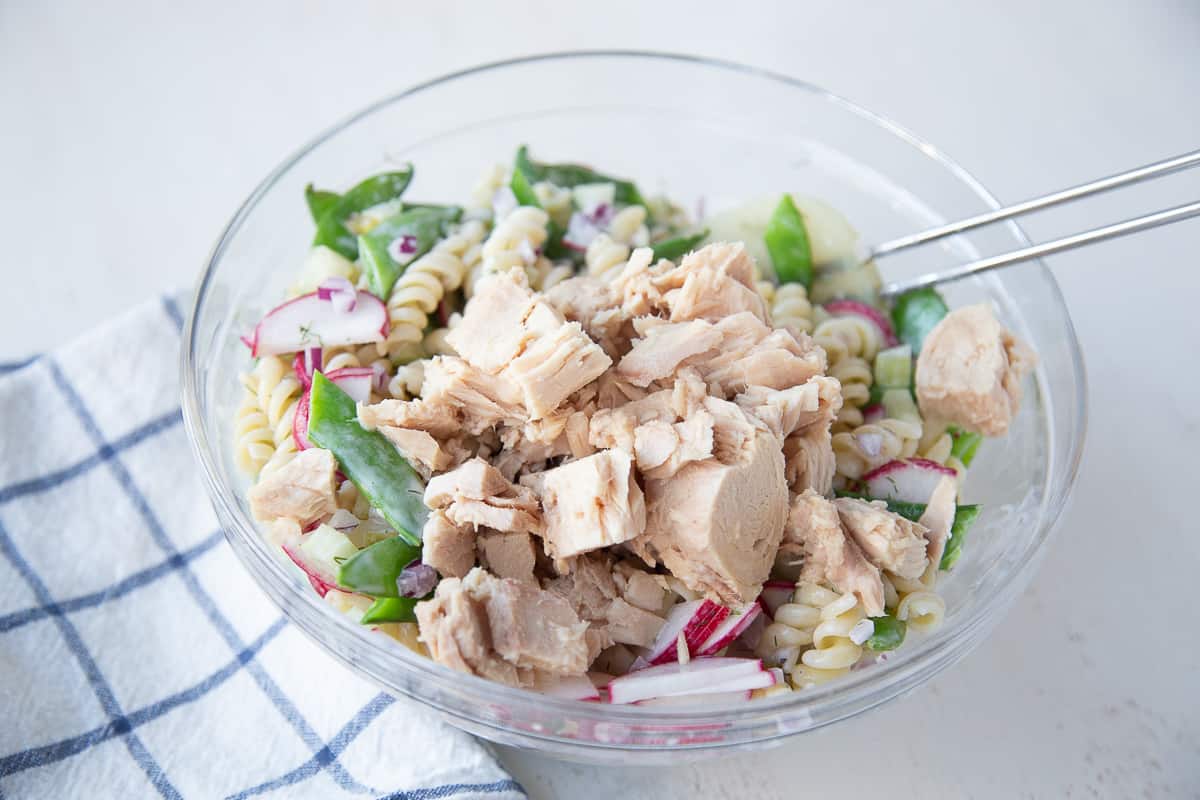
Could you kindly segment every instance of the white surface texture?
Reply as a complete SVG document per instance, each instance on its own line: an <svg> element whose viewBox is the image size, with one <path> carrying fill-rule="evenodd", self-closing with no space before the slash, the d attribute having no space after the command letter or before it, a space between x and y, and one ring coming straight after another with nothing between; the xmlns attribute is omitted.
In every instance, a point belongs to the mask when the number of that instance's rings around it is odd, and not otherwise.
<svg viewBox="0 0 1200 800"><path fill-rule="evenodd" d="M605 47L668 49L731 58L789 73L827 87L906 125L959 161L1006 202L1200 147L1200 4L1196 0L963 3L554 3L513 0L502 4L365 2L168 3L0 1L0 224L4 237L0 362L46 350L160 290L191 284L215 237L245 195L277 161L317 132L368 102L420 80L487 60L540 51ZM503 760L536 798L945 797L1196 797L1200 782L1200 630L1193 607L1200 564L1200 528L1187 482L1200 446L1197 358L1200 220L1048 260L1063 286L1089 364L1091 434L1073 502L1036 580L994 635L965 661L908 697L858 719L759 753L687 767L619 770L556 763L527 753L503 751ZM1200 174L1187 175L1035 217L1025 227L1037 239L1200 198Z"/></svg>

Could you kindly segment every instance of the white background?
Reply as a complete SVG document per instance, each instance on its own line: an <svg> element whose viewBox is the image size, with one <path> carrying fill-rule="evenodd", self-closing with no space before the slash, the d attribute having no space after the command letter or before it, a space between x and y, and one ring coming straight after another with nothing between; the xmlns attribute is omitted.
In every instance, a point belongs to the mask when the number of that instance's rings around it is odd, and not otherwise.
<svg viewBox="0 0 1200 800"><path fill-rule="evenodd" d="M501 57L580 47L659 48L725 57L790 73L841 93L906 125L957 159L1007 202L1200 146L1200 2L1169 0L865 3L602 3L228 2L193 3L0 0L0 362L53 347L156 292L191 284L214 238L243 197L278 160L317 132L373 99L446 71ZM867 716L766 752L691 767L645 770L582 767L506 750L502 757L535 797L701 797L906 796L926 798L1196 796L1200 782L1200 622L1196 607L1200 536L1194 480L1200 441L1198 323L1200 220L1051 260L1078 328L1090 371L1091 435L1073 504L1036 581L988 643L915 694ZM1030 219L1026 228L1036 238L1200 197L1200 173Z"/></svg>

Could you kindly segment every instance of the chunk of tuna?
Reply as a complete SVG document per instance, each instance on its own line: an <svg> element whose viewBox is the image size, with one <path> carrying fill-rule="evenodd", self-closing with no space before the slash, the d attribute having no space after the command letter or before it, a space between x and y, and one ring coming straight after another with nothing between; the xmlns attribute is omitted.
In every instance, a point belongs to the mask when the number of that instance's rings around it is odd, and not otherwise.
<svg viewBox="0 0 1200 800"><path fill-rule="evenodd" d="M644 335L633 343L632 350L621 359L616 371L618 375L636 386L645 387L656 381L674 374L683 362L709 352L718 346L722 339L721 332L712 324L703 320L694 320L686 323L657 325L648 329Z"/></svg>
<svg viewBox="0 0 1200 800"><path fill-rule="evenodd" d="M711 460L688 464L669 480L646 480L647 523L645 536L630 545L650 563L659 560L690 589L727 604L743 604L756 598L769 572L782 536L789 507L780 442L766 430L758 430L743 459L733 465Z"/></svg>
<svg viewBox="0 0 1200 800"><path fill-rule="evenodd" d="M397 447L403 457L415 466L422 468L426 477L434 472L446 470L454 463L453 456L442 448L438 441L426 431L388 426L382 426L377 429Z"/></svg>
<svg viewBox="0 0 1200 800"><path fill-rule="evenodd" d="M543 300L537 300L525 284L523 270L515 269L509 273L495 276L480 284L465 309L460 322L447 335L447 341L470 365L490 374L498 373L523 351L531 340L555 330L563 321L563 317Z"/></svg>
<svg viewBox="0 0 1200 800"><path fill-rule="evenodd" d="M489 618L483 602L472 594L459 578L446 578L439 583L432 599L417 603L414 609L420 632L420 636L435 661L457 671L489 678L510 686L519 686L521 682L516 667L500 658L493 649Z"/></svg>
<svg viewBox="0 0 1200 800"><path fill-rule="evenodd" d="M632 459L621 450L606 450L550 470L525 477L523 481L539 494L544 512L545 529L542 535L547 554L557 562L588 551L621 543L639 536L645 530L646 512L642 491L635 480Z"/></svg>
<svg viewBox="0 0 1200 800"><path fill-rule="evenodd" d="M616 643L647 647L653 643L655 638L665 621L663 617L632 605L622 598L616 598L610 604L607 610L605 627L612 641Z"/></svg>
<svg viewBox="0 0 1200 800"><path fill-rule="evenodd" d="M529 343L522 354L510 362L500 374L520 389L525 407L532 419L540 419L555 411L569 396L597 378L611 366L613 360L585 334L579 324L573 322L560 325L554 332L543 335Z"/></svg>
<svg viewBox="0 0 1200 800"><path fill-rule="evenodd" d="M881 616L884 612L884 589L880 570L868 561L856 543L844 533L836 505L810 489L793 499L780 553L792 558L800 557L804 560L799 579L805 581L826 582L842 593L852 592L859 599L868 616Z"/></svg>
<svg viewBox="0 0 1200 800"><path fill-rule="evenodd" d="M752 313L756 318L766 321L768 315L763 298L754 288L745 286L727 275L711 270L701 270L688 275L681 288L668 292L665 297L670 310L670 319L674 322L697 319L718 320L730 315L742 312ZM684 259L685 265L689 259L703 254L701 250Z"/></svg>
<svg viewBox="0 0 1200 800"><path fill-rule="evenodd" d="M612 559L606 553L596 552L580 556L572 562L570 571L555 578L544 581L543 588L567 600L582 619L589 621L603 621L606 617L608 607L619 594L614 580Z"/></svg>
<svg viewBox="0 0 1200 800"><path fill-rule="evenodd" d="M987 304L978 304L957 309L949 313L926 337L917 361L915 380L917 399L923 415L940 418L989 436L1001 436L1006 432L1018 409L1021 397L1021 379L1036 365L1036 356L1028 346L1002 327Z"/></svg>
<svg viewBox="0 0 1200 800"><path fill-rule="evenodd" d="M529 419L529 413L523 403L521 391L510 382L501 377L484 372L462 359L450 356L438 356L425 367L422 401L410 401L410 405L418 404L449 409L451 419L457 421L449 436L464 430L472 434L477 435L498 424L521 426ZM402 425L398 427L420 427L413 425Z"/></svg>
<svg viewBox="0 0 1200 800"><path fill-rule="evenodd" d="M529 489L512 484L493 466L476 457L452 471L432 478L426 486L424 501L430 509L444 509L446 517L454 524L490 528L504 532L540 532L542 526L537 499Z"/></svg>
<svg viewBox="0 0 1200 800"><path fill-rule="evenodd" d="M442 510L435 510L428 517L422 531L422 561L435 569L444 577L464 577L475 564L476 552L476 536L469 526L454 525Z"/></svg>
<svg viewBox="0 0 1200 800"><path fill-rule="evenodd" d="M944 476L935 487L925 510L918 522L927 529L927 556L929 561L926 577L933 577L928 573L935 572L939 568L952 528L957 509L957 495L958 483L954 477Z"/></svg>
<svg viewBox="0 0 1200 800"><path fill-rule="evenodd" d="M305 525L333 513L337 508L335 474L337 467L336 460L330 451L319 448L309 448L297 454L280 468L262 477L249 491L247 495L252 513L257 520L268 521L280 518L289 518Z"/></svg>
<svg viewBox="0 0 1200 800"><path fill-rule="evenodd" d="M505 661L518 667L536 669L559 675L580 674L587 670L589 649L585 636L589 624L580 620L566 600L529 582L497 578L478 568L462 579L463 587L485 607L493 648Z"/></svg>
<svg viewBox="0 0 1200 800"><path fill-rule="evenodd" d="M630 570L626 577L623 595L626 601L639 608L657 614L663 610L666 589L662 577L639 570Z"/></svg>
<svg viewBox="0 0 1200 800"><path fill-rule="evenodd" d="M928 532L926 528L889 511L883 501L869 502L853 498L839 498L834 501L844 528L871 563L902 578L913 579L921 577L928 563L926 537Z"/></svg>
<svg viewBox="0 0 1200 800"><path fill-rule="evenodd" d="M818 375L799 385L787 389L777 390L762 386L751 386L735 398L735 403L764 422L771 431L782 440L799 430L804 430L816 425L829 425L835 418L843 403L840 383L836 379Z"/></svg>
<svg viewBox="0 0 1200 800"><path fill-rule="evenodd" d="M536 563L536 552L532 536L527 533L514 533L486 532L479 535L477 542L480 561L483 566L498 577L529 581L534 580L534 570Z"/></svg>
<svg viewBox="0 0 1200 800"><path fill-rule="evenodd" d="M359 423L369 431L390 427L425 431L440 441L463 432L463 423L458 406L443 396L438 401L385 399L373 404L358 403L357 412Z"/></svg>
<svg viewBox="0 0 1200 800"><path fill-rule="evenodd" d="M784 442L783 452L786 464L786 476L789 489L794 493L801 493L809 489L826 496L832 493L833 480L836 470L836 459L832 446L832 438L829 425L815 425L807 429L790 435Z"/></svg>

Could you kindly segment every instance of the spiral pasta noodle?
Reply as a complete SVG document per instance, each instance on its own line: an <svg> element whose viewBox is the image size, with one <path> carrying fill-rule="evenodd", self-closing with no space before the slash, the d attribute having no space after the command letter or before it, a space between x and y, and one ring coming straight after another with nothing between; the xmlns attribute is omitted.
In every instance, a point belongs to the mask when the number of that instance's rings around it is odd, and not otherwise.
<svg viewBox="0 0 1200 800"><path fill-rule="evenodd" d="M275 452L274 437L266 415L259 405L256 387L256 377L251 374L242 374L241 379L243 386L242 396L235 414L234 431L235 461L239 469L253 476L257 474Z"/></svg>
<svg viewBox="0 0 1200 800"><path fill-rule="evenodd" d="M472 189L471 194L471 204L473 208L491 209L496 192L502 187L509 183L508 169L503 164L493 164L482 174Z"/></svg>
<svg viewBox="0 0 1200 800"><path fill-rule="evenodd" d="M388 383L388 394L393 398L403 400L409 400L420 396L424 380L425 367L428 363L429 359L419 359L397 367L395 373Z"/></svg>
<svg viewBox="0 0 1200 800"><path fill-rule="evenodd" d="M813 584L799 584L795 599L819 610L820 621L812 631L812 648L801 653L800 660L789 677L796 688L803 688L821 683L844 674L860 659L863 653L863 647L851 639L851 632L857 624L866 618L864 609L852 593L840 595L824 587Z"/></svg>
<svg viewBox="0 0 1200 800"><path fill-rule="evenodd" d="M588 274L595 277L602 277L606 274L614 271L628 260L631 252L628 246L617 241L607 234L602 233L596 236L587 248L585 256L585 264Z"/></svg>
<svg viewBox="0 0 1200 800"><path fill-rule="evenodd" d="M785 327L796 333L810 333L814 330L813 315L813 306L809 300L807 291L801 283L786 283L774 289L771 297L765 298L770 304L772 319L776 327Z"/></svg>
<svg viewBox="0 0 1200 800"><path fill-rule="evenodd" d="M639 205L630 205L617 212L607 226L607 231L612 240L630 247L645 246L649 240L649 232L644 223L647 217L647 212L645 208Z"/></svg>
<svg viewBox="0 0 1200 800"><path fill-rule="evenodd" d="M540 251L546 241L549 216L544 210L530 206L520 206L496 223L494 228L483 243L481 253L480 277L492 274L507 272L514 267L520 267L525 270L532 284L536 274L535 269L540 258Z"/></svg>
<svg viewBox="0 0 1200 800"><path fill-rule="evenodd" d="M408 266L396 283L387 301L390 329L387 340L380 345L381 352L390 354L400 346L422 341L429 317L446 293L455 290L462 284L468 268L463 257L483 237L484 229L480 222L469 222L438 243L434 248Z"/></svg>
<svg viewBox="0 0 1200 800"><path fill-rule="evenodd" d="M293 435L293 421L298 401L302 393L302 388L289 363L279 356L260 358L253 371L258 406L263 412L272 433L272 453L259 469L260 474L267 474L288 462L297 450Z"/></svg>
<svg viewBox="0 0 1200 800"><path fill-rule="evenodd" d="M921 424L912 420L884 419L877 422L860 425L852 430L835 433L832 443L839 475L855 480L872 470L892 460L913 457L916 453L921 434Z"/></svg>

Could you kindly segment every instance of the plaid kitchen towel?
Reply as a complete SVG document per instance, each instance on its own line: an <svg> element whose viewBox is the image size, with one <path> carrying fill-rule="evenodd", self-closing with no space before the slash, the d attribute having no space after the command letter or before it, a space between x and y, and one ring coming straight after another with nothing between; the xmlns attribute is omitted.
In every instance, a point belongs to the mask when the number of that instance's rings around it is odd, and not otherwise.
<svg viewBox="0 0 1200 800"><path fill-rule="evenodd" d="M167 298L146 305L51 354L0 369L0 798L289 797L483 798L504 800L526 795L482 743L444 723L424 707L377 692L303 637L254 584L221 537L184 435L178 396L177 358L182 320L177 302Z"/></svg>

